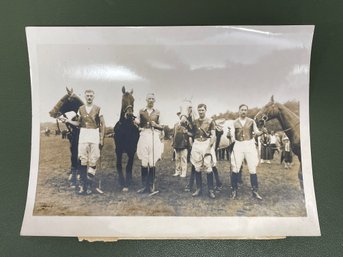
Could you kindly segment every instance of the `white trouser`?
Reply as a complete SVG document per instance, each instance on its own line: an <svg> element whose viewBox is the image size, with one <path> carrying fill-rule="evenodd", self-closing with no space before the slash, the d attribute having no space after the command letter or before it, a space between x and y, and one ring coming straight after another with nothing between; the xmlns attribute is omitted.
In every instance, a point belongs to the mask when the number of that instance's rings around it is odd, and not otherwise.
<svg viewBox="0 0 343 257"><path fill-rule="evenodd" d="M175 169L175 173L180 175L183 177L185 177L187 172L187 158L188 150L186 149L182 149L180 150L176 150L175 153L175 163L176 167Z"/></svg>
<svg viewBox="0 0 343 257"><path fill-rule="evenodd" d="M143 168L144 167L152 167L156 166L156 162L161 158L164 148L164 146L163 142L161 142L160 138L161 132L158 130L147 129L143 129L140 134L140 136L137 147L137 155L140 160L141 160Z"/></svg>
<svg viewBox="0 0 343 257"><path fill-rule="evenodd" d="M96 166L96 164L97 162L100 157L100 153L99 144L89 143L79 143L78 148L78 155L81 162L81 165L86 166Z"/></svg>
<svg viewBox="0 0 343 257"><path fill-rule="evenodd" d="M231 156L231 164L233 168L232 171L236 173L238 173L242 165L244 159L246 159L250 175L251 174L256 174L256 169L258 162L258 155L254 139L250 140L244 141L236 141Z"/></svg>
<svg viewBox="0 0 343 257"><path fill-rule="evenodd" d="M198 172L203 171L208 172L212 172L212 168L215 164L216 161L214 148L212 147L209 152L207 152L210 143L210 139L205 140L207 141L203 141L195 140L192 147L191 156L191 162L194 166L196 171Z"/></svg>

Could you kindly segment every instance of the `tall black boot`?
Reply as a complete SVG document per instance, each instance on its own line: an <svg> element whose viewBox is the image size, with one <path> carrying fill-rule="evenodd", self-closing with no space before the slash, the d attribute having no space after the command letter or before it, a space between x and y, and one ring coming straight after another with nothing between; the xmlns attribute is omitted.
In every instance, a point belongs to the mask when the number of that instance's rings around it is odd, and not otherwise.
<svg viewBox="0 0 343 257"><path fill-rule="evenodd" d="M146 181L146 188L148 193L154 193L155 191L155 167L149 167L148 170L148 175Z"/></svg>
<svg viewBox="0 0 343 257"><path fill-rule="evenodd" d="M191 168L191 172L189 182L186 186L185 189L186 192L191 192L193 189L194 181L195 177L195 173L196 173L194 165L192 165Z"/></svg>
<svg viewBox="0 0 343 257"><path fill-rule="evenodd" d="M252 189L252 193L253 197L254 197L259 200L262 200L262 197L259 195L258 190L258 183L257 174L250 174L250 178Z"/></svg>
<svg viewBox="0 0 343 257"><path fill-rule="evenodd" d="M202 176L201 172L197 172L196 170L195 175L195 177L197 189L196 190L192 195L194 197L196 197L202 195Z"/></svg>
<svg viewBox="0 0 343 257"><path fill-rule="evenodd" d="M86 194L87 189L88 185L87 172L87 166L82 165L81 164L79 168L80 178L80 185L79 189L78 194Z"/></svg>
<svg viewBox="0 0 343 257"><path fill-rule="evenodd" d="M144 193L148 192L148 188L145 186L147 186L148 172L148 168L146 167L141 166L141 172L142 184L142 188L137 191L139 193Z"/></svg>
<svg viewBox="0 0 343 257"><path fill-rule="evenodd" d="M231 198L233 199L237 198L238 181L238 173L236 173L232 171L231 174L231 191L232 189Z"/></svg>
<svg viewBox="0 0 343 257"><path fill-rule="evenodd" d="M208 196L212 199L216 198L215 197L214 191L213 172L209 172L211 173L207 173L207 178L208 192Z"/></svg>
<svg viewBox="0 0 343 257"><path fill-rule="evenodd" d="M222 189L222 182L220 180L218 171L215 165L212 169L213 169L213 173L215 180L216 184L215 191L216 191L220 192Z"/></svg>
<svg viewBox="0 0 343 257"><path fill-rule="evenodd" d="M242 165L239 171L237 181L239 185L243 185L242 175L243 169L243 165Z"/></svg>
<svg viewBox="0 0 343 257"><path fill-rule="evenodd" d="M149 170L149 189L150 195L152 195L157 193L160 192L156 190L156 167L151 167Z"/></svg>
<svg viewBox="0 0 343 257"><path fill-rule="evenodd" d="M147 191L147 193L150 193L151 192L151 188L152 172L152 168L150 167L148 167L148 171L146 179L146 183L145 187Z"/></svg>

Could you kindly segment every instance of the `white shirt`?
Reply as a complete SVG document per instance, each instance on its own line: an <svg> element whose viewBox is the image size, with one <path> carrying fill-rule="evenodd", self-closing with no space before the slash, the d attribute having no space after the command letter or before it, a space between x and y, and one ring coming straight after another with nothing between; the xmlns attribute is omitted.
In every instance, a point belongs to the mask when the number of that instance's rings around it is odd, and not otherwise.
<svg viewBox="0 0 343 257"><path fill-rule="evenodd" d="M270 135L270 143L273 144L277 144L277 139L275 135Z"/></svg>

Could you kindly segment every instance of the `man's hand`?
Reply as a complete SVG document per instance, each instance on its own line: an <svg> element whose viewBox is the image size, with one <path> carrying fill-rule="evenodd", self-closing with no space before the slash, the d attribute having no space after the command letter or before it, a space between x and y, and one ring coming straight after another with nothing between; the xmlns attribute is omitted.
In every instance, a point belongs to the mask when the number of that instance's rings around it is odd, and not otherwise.
<svg viewBox="0 0 343 257"><path fill-rule="evenodd" d="M63 123L69 122L68 121L68 119L64 117L59 117L61 118L57 118Z"/></svg>
<svg viewBox="0 0 343 257"><path fill-rule="evenodd" d="M140 120L137 118L134 119L134 124L138 126L140 124Z"/></svg>
<svg viewBox="0 0 343 257"><path fill-rule="evenodd" d="M157 127L157 123L155 121L151 121L150 123L152 127L155 127L153 128Z"/></svg>

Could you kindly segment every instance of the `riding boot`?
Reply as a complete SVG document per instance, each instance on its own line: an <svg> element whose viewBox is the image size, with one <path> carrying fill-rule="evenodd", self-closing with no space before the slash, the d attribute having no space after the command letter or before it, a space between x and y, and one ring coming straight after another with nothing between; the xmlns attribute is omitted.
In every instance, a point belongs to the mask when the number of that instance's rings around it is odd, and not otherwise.
<svg viewBox="0 0 343 257"><path fill-rule="evenodd" d="M147 193L151 193L152 192L153 176L153 168L151 167L148 168L148 173L146 181L146 191Z"/></svg>
<svg viewBox="0 0 343 257"><path fill-rule="evenodd" d="M232 171L231 174L231 191L232 189L231 197L232 199L236 199L237 197L238 181L238 173L236 173Z"/></svg>
<svg viewBox="0 0 343 257"><path fill-rule="evenodd" d="M156 192L156 183L155 185L156 179L156 167L151 167L149 171L149 189L150 193L152 193Z"/></svg>
<svg viewBox="0 0 343 257"><path fill-rule="evenodd" d="M194 165L192 165L191 168L191 172L189 182L186 186L185 189L186 192L191 192L193 189L194 181L195 177L195 173L196 173Z"/></svg>
<svg viewBox="0 0 343 257"><path fill-rule="evenodd" d="M201 172L197 172L196 170L195 175L195 179L197 188L195 192L191 195L194 197L196 197L202 195L202 176Z"/></svg>
<svg viewBox="0 0 343 257"><path fill-rule="evenodd" d="M238 174L237 181L237 182L239 185L243 185L242 174L243 170L243 166L241 166L241 167Z"/></svg>
<svg viewBox="0 0 343 257"><path fill-rule="evenodd" d="M148 173L148 168L146 167L141 166L141 171L142 185L143 187L136 192L140 193L144 193L148 192L148 189L146 185L147 185Z"/></svg>
<svg viewBox="0 0 343 257"><path fill-rule="evenodd" d="M259 200L262 200L262 198L258 193L258 185L257 174L250 174L250 178L252 190L252 193L253 197Z"/></svg>
<svg viewBox="0 0 343 257"><path fill-rule="evenodd" d="M220 180L218 170L215 165L213 168L213 173L215 180L216 184L215 191L216 191L220 192L222 189L222 182Z"/></svg>
<svg viewBox="0 0 343 257"><path fill-rule="evenodd" d="M87 172L87 166L83 165L80 165L79 169L80 177L80 185L79 189L78 194L85 194L87 190L88 185Z"/></svg>
<svg viewBox="0 0 343 257"><path fill-rule="evenodd" d="M213 199L215 198L214 189L213 174L213 172L209 172L211 173L207 173L207 178L208 194L209 198Z"/></svg>

